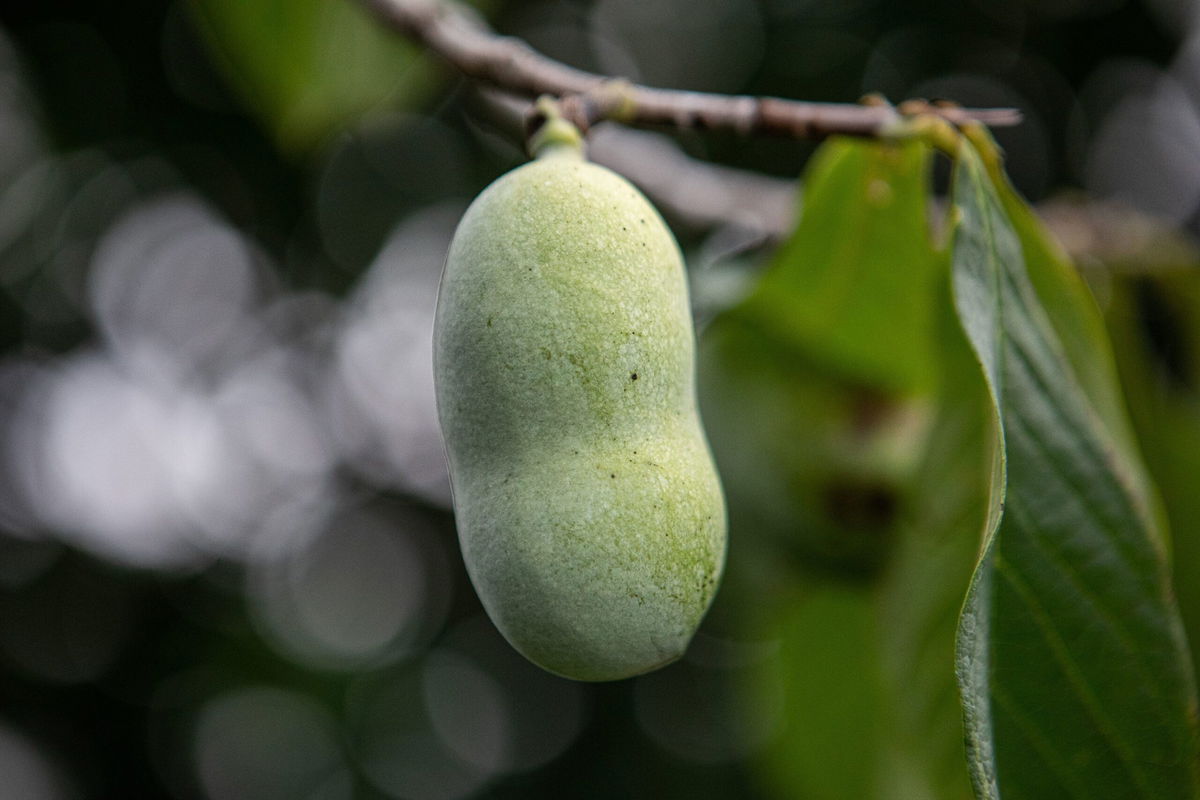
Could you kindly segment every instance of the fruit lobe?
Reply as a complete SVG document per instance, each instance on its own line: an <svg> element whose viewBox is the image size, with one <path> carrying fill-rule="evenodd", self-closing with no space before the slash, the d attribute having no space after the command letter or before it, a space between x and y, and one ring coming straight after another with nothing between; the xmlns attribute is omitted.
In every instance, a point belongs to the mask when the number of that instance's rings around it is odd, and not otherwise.
<svg viewBox="0 0 1200 800"><path fill-rule="evenodd" d="M582 680L613 680L649 671L681 656L715 593L726 553L724 500L695 405L694 337L682 260L674 239L653 207L624 178L583 160L579 146L551 138L535 160L498 179L470 206L454 236L443 277L435 333L435 383L451 472L460 542L471 579L490 617L512 645L532 661L559 675Z"/></svg>

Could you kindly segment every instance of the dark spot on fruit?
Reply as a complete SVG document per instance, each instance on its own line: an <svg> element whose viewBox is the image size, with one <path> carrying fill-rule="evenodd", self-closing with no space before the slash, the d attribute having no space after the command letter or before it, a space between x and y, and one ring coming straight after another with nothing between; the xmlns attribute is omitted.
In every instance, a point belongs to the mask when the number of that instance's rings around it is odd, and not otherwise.
<svg viewBox="0 0 1200 800"><path fill-rule="evenodd" d="M610 478L615 479L615 474L610 473Z"/></svg>
<svg viewBox="0 0 1200 800"><path fill-rule="evenodd" d="M487 319L486 324L489 328L493 326L493 318L490 314Z"/></svg>
<svg viewBox="0 0 1200 800"><path fill-rule="evenodd" d="M630 377L632 381L634 381L638 380L638 375L636 372L632 372Z"/></svg>

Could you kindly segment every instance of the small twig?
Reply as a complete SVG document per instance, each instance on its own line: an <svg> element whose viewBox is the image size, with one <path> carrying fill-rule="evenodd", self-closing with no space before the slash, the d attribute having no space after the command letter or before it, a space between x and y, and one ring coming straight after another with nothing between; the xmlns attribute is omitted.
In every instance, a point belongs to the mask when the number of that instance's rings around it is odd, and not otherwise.
<svg viewBox="0 0 1200 800"><path fill-rule="evenodd" d="M666 125L678 128L731 130L744 135L770 135L817 139L836 134L871 137L882 135L900 118L900 112L886 104L854 104L814 103L777 98L726 95L655 88L624 82L567 66L535 51L521 40L496 35L448 0L360 0L396 30L428 46L469 78L527 96L549 94L565 99L564 113L583 130L601 119L614 119L634 125ZM1022 115L1015 108L973 109L910 100L900 107L906 115L917 112L937 116L955 125L973 121L994 127L1019 124Z"/></svg>

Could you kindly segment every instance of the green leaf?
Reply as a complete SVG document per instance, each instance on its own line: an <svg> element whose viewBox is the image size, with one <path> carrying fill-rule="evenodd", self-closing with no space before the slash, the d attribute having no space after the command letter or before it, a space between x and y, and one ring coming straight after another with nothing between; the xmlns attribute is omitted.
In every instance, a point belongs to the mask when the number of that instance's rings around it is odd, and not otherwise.
<svg viewBox="0 0 1200 800"><path fill-rule="evenodd" d="M1080 382L1027 273L1020 242L975 150L964 142L955 166L954 203L959 219L952 254L955 303L962 326L982 368L994 407L997 466L985 543L960 621L957 670L963 698L970 766L977 795L986 798L1190 798L1196 795L1195 689L1178 614L1171 597L1165 553L1131 475L1141 468L1114 440Z"/></svg>
<svg viewBox="0 0 1200 800"><path fill-rule="evenodd" d="M899 786L888 798L967 798L971 794L963 743L962 713L955 675L955 642L960 609L978 556L979 534L988 512L992 466L989 446L992 430L987 391L951 307L949 279L939 287L938 354L939 378L934 419L891 564L877 589L881 658L891 719L889 741L898 754L891 760L905 769L894 769L893 782Z"/></svg>
<svg viewBox="0 0 1200 800"><path fill-rule="evenodd" d="M1105 321L1089 288L1063 249L1044 226L1034 211L1020 196L1003 169L999 149L985 128L972 130L972 140L981 157L1002 206L1019 241L1029 279L1079 384L1120 452L1119 464L1137 465L1140 461L1139 451L1119 382L1113 350L1106 332ZM1135 487L1139 504L1160 517L1152 529L1156 534L1165 530L1163 510L1144 469L1134 468L1127 471L1126 477Z"/></svg>
<svg viewBox="0 0 1200 800"><path fill-rule="evenodd" d="M727 492L733 529L772 537L808 563L860 575L874 574L889 552L903 494L915 467L929 422L927 396L932 379L931 295L938 264L927 230L929 148L918 142L896 145L833 139L818 152L805 178L806 208L793 239L759 280L748 298L713 321L701 338L699 366L700 399L707 430Z"/></svg>
<svg viewBox="0 0 1200 800"><path fill-rule="evenodd" d="M990 432L986 391L950 308L948 285L943 288L945 316L939 349L942 372L937 386L934 421L897 534L896 550L883 575L875 584L858 584L805 574L792 578L790 591L771 593L770 582L760 579L743 605L756 639L778 641L778 651L747 675L751 708L783 718L784 727L755 765L764 782L780 797L874 800L961 800L970 796L954 667L954 644L958 613L975 563L978 530L986 513L991 463L985 445Z"/></svg>
<svg viewBox="0 0 1200 800"><path fill-rule="evenodd" d="M414 105L424 99L434 84L429 65L418 57L420 50L369 16L359 3L336 0L191 0L190 6L210 46L251 110L263 118L283 149L296 153L320 144L333 131L383 103L403 99Z"/></svg>
<svg viewBox="0 0 1200 800"><path fill-rule="evenodd" d="M837 380L778 343L750 321L732 317L711 325L701 342L700 395L705 426L727 494L732 530L775 541L775 546L809 565L861 576L875 574L890 551L901 496L909 482L927 425L927 410L922 400L905 400Z"/></svg>
<svg viewBox="0 0 1200 800"><path fill-rule="evenodd" d="M756 765L769 786L784 797L874 800L960 800L970 795L953 661L957 615L973 569L989 484L987 395L951 309L945 255L935 252L927 231L929 149L914 143L902 148L871 142L835 142L818 153L806 179L805 214L795 237L747 302L712 323L702 342L702 392L706 422L729 493L734 536L749 538L772 530L801 544L801 566L787 592L771 592L759 573L746 613L759 637L779 642L778 652L748 677L751 696L780 713L785 727ZM858 291L843 296L845 272L854 275ZM867 324L876 340L860 339L856 324ZM889 196L904 199L884 208L872 203ZM828 497L842 498L832 513ZM835 314L819 304L836 302Z"/></svg>
<svg viewBox="0 0 1200 800"><path fill-rule="evenodd" d="M927 388L931 379L930 359L931 291L937 268L927 234L929 146L914 142L887 145L851 140L832 140L817 153L805 176L803 209L796 231L783 246L740 312L764 325L773 337L844 375L881 389L911 391Z"/></svg>
<svg viewBox="0 0 1200 800"><path fill-rule="evenodd" d="M783 720L783 727L759 760L758 767L765 784L780 796L822 800L879 798L879 761L884 727L878 629L874 604L869 592L836 581L808 580L800 590L758 606L755 628L761 636L779 642L774 657L758 665L749 678L750 707L765 715L774 712Z"/></svg>

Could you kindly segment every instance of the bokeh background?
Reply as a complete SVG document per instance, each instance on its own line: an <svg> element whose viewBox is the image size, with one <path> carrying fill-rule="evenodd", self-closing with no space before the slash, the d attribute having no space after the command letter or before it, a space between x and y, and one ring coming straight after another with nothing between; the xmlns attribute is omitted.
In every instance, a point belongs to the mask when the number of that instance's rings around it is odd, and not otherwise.
<svg viewBox="0 0 1200 800"><path fill-rule="evenodd" d="M9 0L0 5L0 798L239 798L812 797L777 767L813 744L795 731L780 659L791 653L783 631L745 622L807 568L862 582L876 559L788 556L797 572L780 572L775 543L734 528L738 572L685 660L661 672L613 685L581 685L541 673L510 650L480 611L457 551L432 386L429 342L439 269L456 221L472 195L522 158L520 146L451 72L379 27L348 0L125 0L115 3ZM542 3L490 0L480 10L496 28L574 65L663 86L849 102L868 92L1020 107L1025 124L998 133L1020 190L1058 213L1111 319L1139 430L1174 517L1186 521L1200 454L1194 250L1200 188L1200 7L1187 0L606 0ZM735 226L701 224L666 209L691 261L700 311L728 304L767 251L747 251ZM687 155L791 180L799 175L813 145L682 131L668 145ZM865 489L839 494L823 514L856 533L889 526L896 500L887 473ZM1190 559L1180 559L1185 613L1200 605ZM826 753L830 769L855 770L854 753ZM1193 540L1184 521L1175 528L1181 554Z"/></svg>

